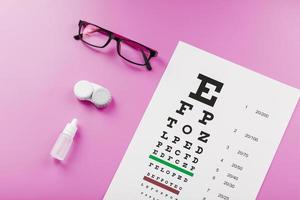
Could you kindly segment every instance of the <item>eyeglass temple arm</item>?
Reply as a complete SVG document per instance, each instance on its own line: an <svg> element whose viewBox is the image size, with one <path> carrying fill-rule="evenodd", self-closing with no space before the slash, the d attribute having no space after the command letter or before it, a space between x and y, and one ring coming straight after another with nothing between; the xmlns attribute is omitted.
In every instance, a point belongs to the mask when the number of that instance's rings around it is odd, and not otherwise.
<svg viewBox="0 0 300 200"><path fill-rule="evenodd" d="M76 40L80 40L82 36L82 34L78 34L72 37Z"/></svg>
<svg viewBox="0 0 300 200"><path fill-rule="evenodd" d="M82 36L82 34L78 34L72 37L76 40L80 40ZM79 30L80 28L82 23L84 23L84 21L83 20L79 20L79 24L78 22Z"/></svg>
<svg viewBox="0 0 300 200"><path fill-rule="evenodd" d="M142 53L145 63L146 68L150 71L151 69L152 71L152 68L148 59L145 53L144 52L143 50Z"/></svg>

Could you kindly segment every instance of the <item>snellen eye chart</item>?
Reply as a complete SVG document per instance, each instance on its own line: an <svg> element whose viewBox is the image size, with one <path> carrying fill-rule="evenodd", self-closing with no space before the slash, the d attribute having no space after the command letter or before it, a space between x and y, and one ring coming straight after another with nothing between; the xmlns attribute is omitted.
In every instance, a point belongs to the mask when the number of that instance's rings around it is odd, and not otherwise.
<svg viewBox="0 0 300 200"><path fill-rule="evenodd" d="M122 161L104 198L106 200L118 200L122 199L139 200L251 200L255 199L261 186L299 98L299 90L266 77L187 44L179 42L166 70L142 119Z"/></svg>

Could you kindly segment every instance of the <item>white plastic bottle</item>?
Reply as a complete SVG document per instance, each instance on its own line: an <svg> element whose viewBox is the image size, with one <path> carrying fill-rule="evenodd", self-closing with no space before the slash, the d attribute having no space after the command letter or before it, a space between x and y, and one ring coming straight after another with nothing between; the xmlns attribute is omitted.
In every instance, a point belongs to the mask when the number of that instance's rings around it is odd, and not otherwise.
<svg viewBox="0 0 300 200"><path fill-rule="evenodd" d="M60 160L64 160L72 144L74 136L75 136L77 129L77 124L78 120L77 119L73 119L72 122L67 124L63 131L59 136L51 151L51 156L56 159Z"/></svg>

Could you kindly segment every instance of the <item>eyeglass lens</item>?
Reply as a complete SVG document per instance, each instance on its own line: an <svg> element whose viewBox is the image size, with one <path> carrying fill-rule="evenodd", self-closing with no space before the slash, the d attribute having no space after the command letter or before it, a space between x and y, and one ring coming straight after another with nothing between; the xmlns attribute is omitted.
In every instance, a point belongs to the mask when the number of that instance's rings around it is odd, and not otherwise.
<svg viewBox="0 0 300 200"><path fill-rule="evenodd" d="M81 33L82 40L91 45L99 47L102 47L108 42L109 38L109 33L103 30L98 27L91 24L86 24L82 25L80 33Z"/></svg>

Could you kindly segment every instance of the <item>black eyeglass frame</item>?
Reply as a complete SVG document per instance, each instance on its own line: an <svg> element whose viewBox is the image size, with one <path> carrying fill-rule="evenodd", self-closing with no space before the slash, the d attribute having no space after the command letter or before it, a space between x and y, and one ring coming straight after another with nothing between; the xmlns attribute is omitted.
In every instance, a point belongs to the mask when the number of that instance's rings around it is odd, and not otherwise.
<svg viewBox="0 0 300 200"><path fill-rule="evenodd" d="M150 62L149 62L151 58L157 56L158 52L140 43L133 40L127 38L121 35L108 30L101 27L92 23L87 22L82 20L80 20L78 25L79 27L79 29L78 34L74 36L75 41L76 40L80 40L86 44L96 48L104 48L113 40L115 40L117 44L117 51L118 55L127 61L133 64L141 66L146 66L146 68L150 71L152 68ZM138 46L140 46L148 50L150 54L147 58L147 55L141 50L145 63L144 64L138 63L135 62L128 59L121 54L121 42L123 41L127 41L133 43L134 43ZM84 25L89 25L89 24L99 28L99 30L106 32L108 36L108 40L107 41L104 45L100 46L95 45L88 42L83 39L83 36L81 32L83 24Z"/></svg>

